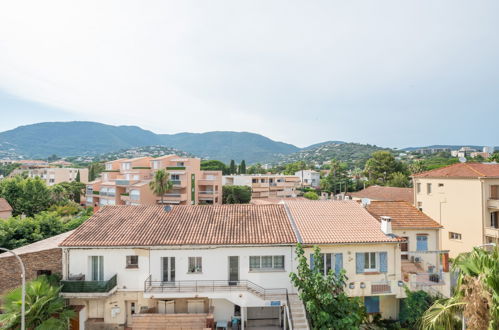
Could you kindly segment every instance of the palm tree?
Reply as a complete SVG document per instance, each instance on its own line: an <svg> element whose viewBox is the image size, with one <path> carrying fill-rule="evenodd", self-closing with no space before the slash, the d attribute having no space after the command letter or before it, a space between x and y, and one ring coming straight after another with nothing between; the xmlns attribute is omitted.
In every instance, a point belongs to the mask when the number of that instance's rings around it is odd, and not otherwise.
<svg viewBox="0 0 499 330"><path fill-rule="evenodd" d="M45 275L26 283L26 312L25 316L26 324L26 329L68 329L69 321L76 315L74 311L66 307L64 300L60 295L60 287L51 284ZM21 289L20 287L8 293L3 298L4 302L2 308L5 313L0 315L0 323L3 329L19 329L21 321Z"/></svg>
<svg viewBox="0 0 499 330"><path fill-rule="evenodd" d="M474 248L472 252L461 254L454 260L453 267L453 271L458 272L458 281L452 297L436 301L425 313L421 321L421 327L424 329L452 329L457 326L461 317L464 317L467 328L472 330L485 329L499 329L499 248L496 247L490 252L480 248Z"/></svg>
<svg viewBox="0 0 499 330"><path fill-rule="evenodd" d="M154 178L149 184L149 186L155 195L161 198L161 204L163 204L164 194L172 189L173 185L172 181L169 178L169 174L166 170L162 169L155 172Z"/></svg>

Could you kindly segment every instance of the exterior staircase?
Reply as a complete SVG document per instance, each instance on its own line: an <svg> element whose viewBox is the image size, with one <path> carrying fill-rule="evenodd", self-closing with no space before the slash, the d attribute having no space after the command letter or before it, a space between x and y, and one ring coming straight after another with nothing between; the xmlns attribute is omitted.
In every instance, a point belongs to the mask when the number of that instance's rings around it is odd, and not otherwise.
<svg viewBox="0 0 499 330"><path fill-rule="evenodd" d="M305 308L302 302L297 294L289 294L289 305L292 320L292 324L293 330L310 330L306 316Z"/></svg>

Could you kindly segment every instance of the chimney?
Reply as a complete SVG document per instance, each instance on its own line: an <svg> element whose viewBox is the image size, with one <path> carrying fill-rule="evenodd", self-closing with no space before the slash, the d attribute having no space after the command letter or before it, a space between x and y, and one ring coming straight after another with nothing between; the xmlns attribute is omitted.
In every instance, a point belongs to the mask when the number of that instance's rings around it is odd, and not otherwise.
<svg viewBox="0 0 499 330"><path fill-rule="evenodd" d="M391 221L392 221L391 217L387 216L381 216L381 228L382 232L386 235L391 235L392 233L392 226Z"/></svg>

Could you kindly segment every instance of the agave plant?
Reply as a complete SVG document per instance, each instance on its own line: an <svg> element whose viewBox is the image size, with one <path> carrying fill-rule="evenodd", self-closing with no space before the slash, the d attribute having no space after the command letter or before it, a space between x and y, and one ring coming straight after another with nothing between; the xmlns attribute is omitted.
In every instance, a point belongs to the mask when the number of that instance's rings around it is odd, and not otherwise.
<svg viewBox="0 0 499 330"><path fill-rule="evenodd" d="M467 327L469 330L499 329L499 250L496 246L491 252L480 248L474 248L472 252L459 255L454 261L452 270L458 273L458 277L457 284L452 297L436 301L424 314L420 325L422 329L451 329L456 328L463 316Z"/></svg>
<svg viewBox="0 0 499 330"><path fill-rule="evenodd" d="M65 306L64 299L59 296L60 291L60 287L51 284L45 276L42 276L37 279L26 283L26 301L25 305L26 311L25 317L26 325L26 329L47 330L68 329L68 325L71 318L75 317L75 312ZM21 322L21 311L22 293L20 287L8 293L3 298L4 302L2 308L5 313L0 315L0 324L2 329L19 329Z"/></svg>

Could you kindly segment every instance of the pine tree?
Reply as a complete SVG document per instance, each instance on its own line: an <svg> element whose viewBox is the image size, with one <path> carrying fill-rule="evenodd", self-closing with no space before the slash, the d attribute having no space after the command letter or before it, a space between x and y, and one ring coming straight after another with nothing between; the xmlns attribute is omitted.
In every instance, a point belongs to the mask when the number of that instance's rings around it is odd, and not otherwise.
<svg viewBox="0 0 499 330"><path fill-rule="evenodd" d="M236 174L237 170L236 172L236 168L235 161L233 160L231 160L229 168L230 174Z"/></svg>
<svg viewBox="0 0 499 330"><path fill-rule="evenodd" d="M240 165L239 168L239 174L246 174L246 167L245 160L242 160Z"/></svg>

